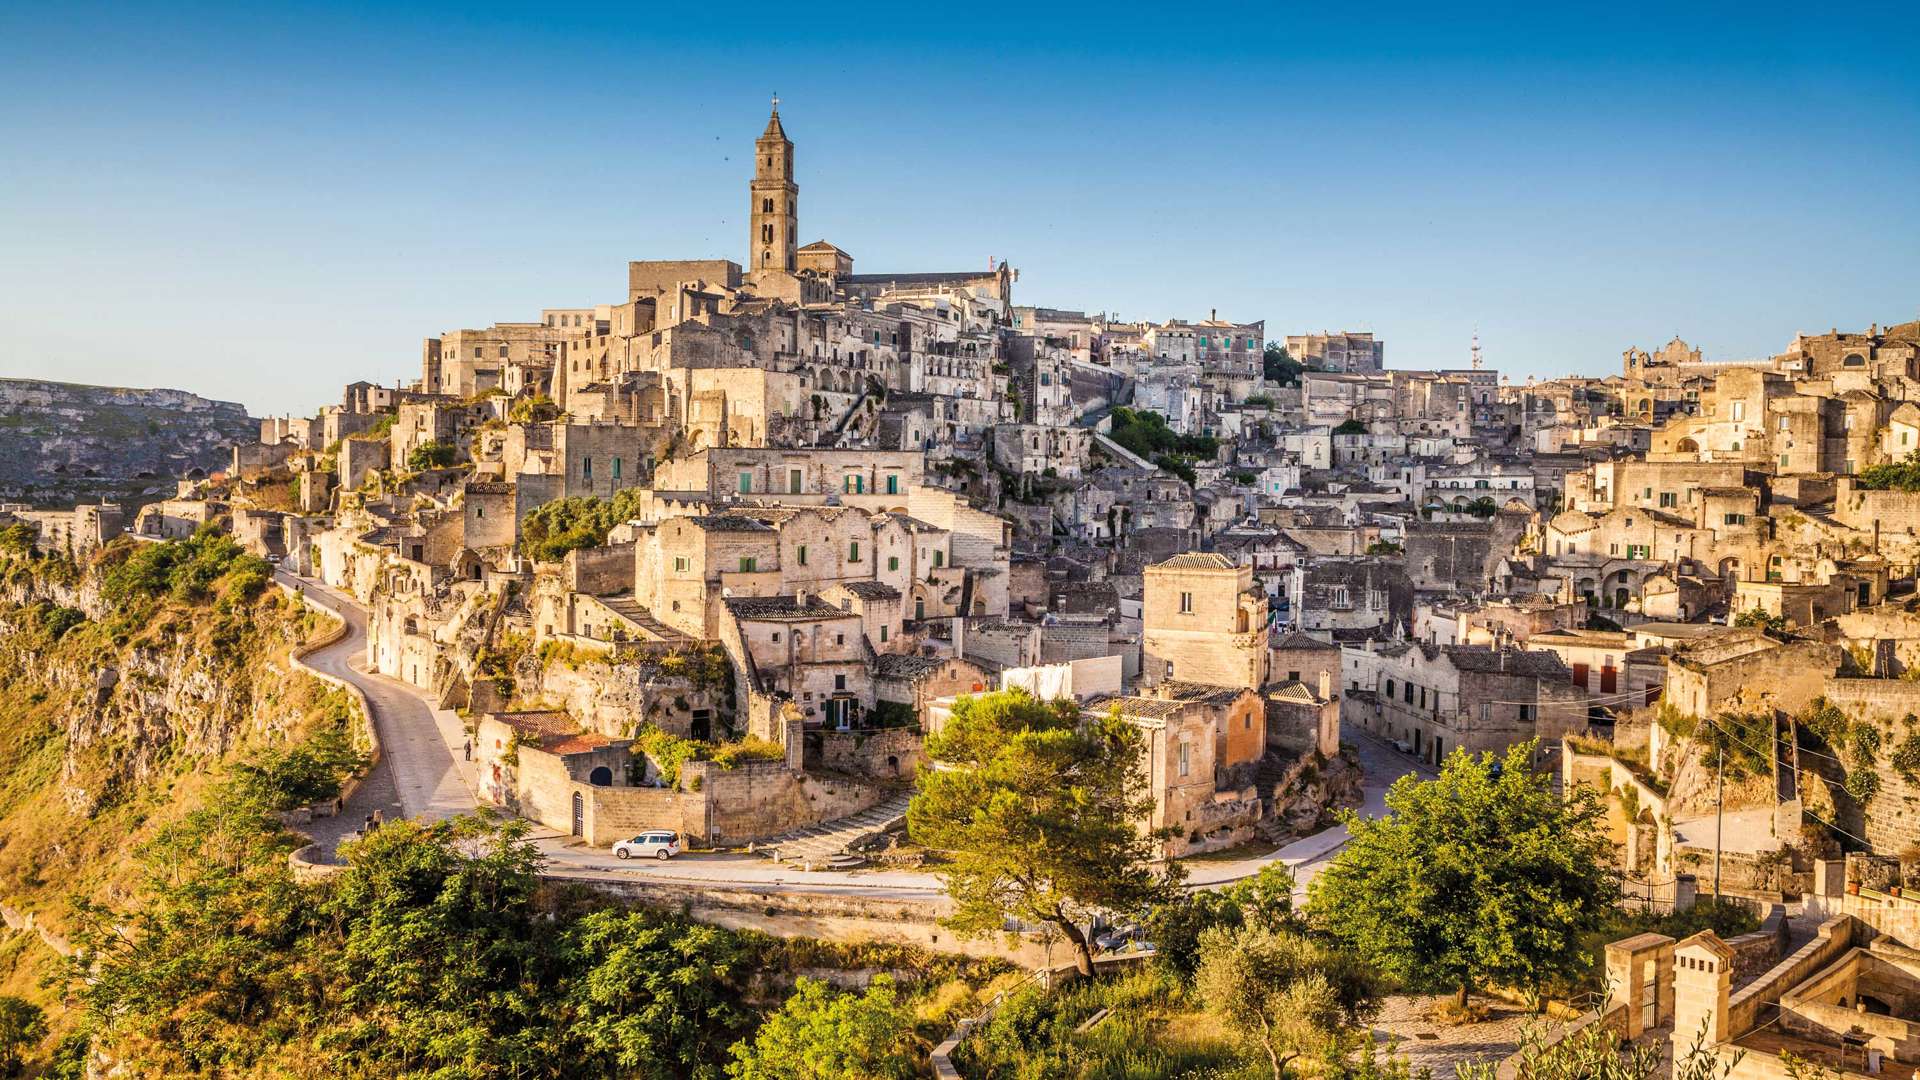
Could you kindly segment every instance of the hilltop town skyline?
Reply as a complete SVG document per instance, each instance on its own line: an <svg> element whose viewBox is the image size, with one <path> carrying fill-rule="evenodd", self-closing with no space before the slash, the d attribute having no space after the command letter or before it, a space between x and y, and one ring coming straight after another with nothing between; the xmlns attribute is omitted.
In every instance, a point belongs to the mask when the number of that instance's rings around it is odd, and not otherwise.
<svg viewBox="0 0 1920 1080"><path fill-rule="evenodd" d="M0 184L0 223L21 257L0 262L0 374L112 385L175 385L269 414L301 411L343 376L387 382L410 375L419 338L560 305L613 301L626 261L678 257L742 259L738 132L783 94L816 228L872 266L984 268L989 257L1012 260L1024 303L1156 321L1211 310L1283 333L1369 329L1391 343L1391 367L1461 366L1477 328L1489 363L1517 378L1603 373L1627 347L1654 348L1678 334L1718 359L1768 355L1805 333L1911 317L1920 301L1899 255L1920 233L1914 79L1895 68L1862 79L1850 61L1861 41L1899 35L1899 14L1835 11L1777 26L1670 13L1656 35L1629 34L1576 10L1483 20L1385 16L1376 25L1292 11L1248 21L1225 48L1207 26L1158 26L1150 43L1123 20L1044 15L1009 33L846 15L788 45L752 39L753 13L640 27L580 10L525 24L496 12L397 11L372 19L345 7L299 22L275 13L20 13L5 24L34 49L7 56L0 133L19 152ZM789 60L803 50L826 59L827 78L797 79Z"/></svg>

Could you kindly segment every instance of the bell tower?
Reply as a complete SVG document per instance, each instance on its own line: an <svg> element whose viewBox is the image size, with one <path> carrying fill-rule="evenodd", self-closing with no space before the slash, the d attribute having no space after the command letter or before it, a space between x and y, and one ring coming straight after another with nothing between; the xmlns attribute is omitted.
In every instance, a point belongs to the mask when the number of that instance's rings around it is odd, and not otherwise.
<svg viewBox="0 0 1920 1080"><path fill-rule="evenodd" d="M784 132L778 112L779 98L774 96L769 122L763 134L756 140L755 173L750 185L751 211L750 260L746 271L781 270L791 273L796 269L797 234L797 187L793 179L793 145Z"/></svg>

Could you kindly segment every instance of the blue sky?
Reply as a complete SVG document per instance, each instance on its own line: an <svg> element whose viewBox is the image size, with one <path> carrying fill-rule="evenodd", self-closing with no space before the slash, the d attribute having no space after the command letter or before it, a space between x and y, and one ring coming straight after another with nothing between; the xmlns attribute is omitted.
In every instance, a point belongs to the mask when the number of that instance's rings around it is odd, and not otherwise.
<svg viewBox="0 0 1920 1080"><path fill-rule="evenodd" d="M1311 329L1370 329L1385 337L1391 367L1458 366L1477 326L1490 365L1515 375L1613 372L1626 346L1656 347L1677 332L1718 358L1778 352L1796 331L1920 318L1920 7L1528 5L1443 12L1417 6L1000 8L983 5L734 5L705 16L658 4L529 9L351 5L97 6L17 3L0 7L0 374L186 388L270 412L311 411L351 380L416 378L422 336L621 297L628 258L744 257L750 146L776 90L797 152L802 241L830 238L866 269L966 269L1009 258L1021 272L1016 301L1151 317L1265 318L1271 336Z"/></svg>

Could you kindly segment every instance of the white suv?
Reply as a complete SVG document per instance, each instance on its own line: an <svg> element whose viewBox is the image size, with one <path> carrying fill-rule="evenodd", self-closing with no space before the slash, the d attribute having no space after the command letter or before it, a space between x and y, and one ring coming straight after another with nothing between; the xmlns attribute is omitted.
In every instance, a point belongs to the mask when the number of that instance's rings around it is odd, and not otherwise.
<svg viewBox="0 0 1920 1080"><path fill-rule="evenodd" d="M670 831L648 831L613 845L613 854L623 860L638 857L652 856L665 861L681 852L678 834Z"/></svg>

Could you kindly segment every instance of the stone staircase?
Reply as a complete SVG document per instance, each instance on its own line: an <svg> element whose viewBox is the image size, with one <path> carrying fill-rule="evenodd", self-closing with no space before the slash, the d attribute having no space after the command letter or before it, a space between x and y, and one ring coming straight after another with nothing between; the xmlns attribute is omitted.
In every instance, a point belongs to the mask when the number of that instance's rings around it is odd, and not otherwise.
<svg viewBox="0 0 1920 1080"><path fill-rule="evenodd" d="M1293 762L1268 752L1259 761L1255 779L1262 797L1270 802L1274 788L1284 780ZM1270 812L1255 828L1256 833L1268 842L1277 843L1291 838L1291 833L1286 823Z"/></svg>
<svg viewBox="0 0 1920 1080"><path fill-rule="evenodd" d="M847 869L865 864L865 857L847 850L850 846L880 833L904 820L911 797L911 792L903 792L860 812L756 843L755 850L773 860L812 869Z"/></svg>
<svg viewBox="0 0 1920 1080"><path fill-rule="evenodd" d="M597 598L602 605L636 625L642 633L648 635L648 639L669 642L691 641L687 635L656 620L647 608L639 604L631 593L617 595Z"/></svg>

